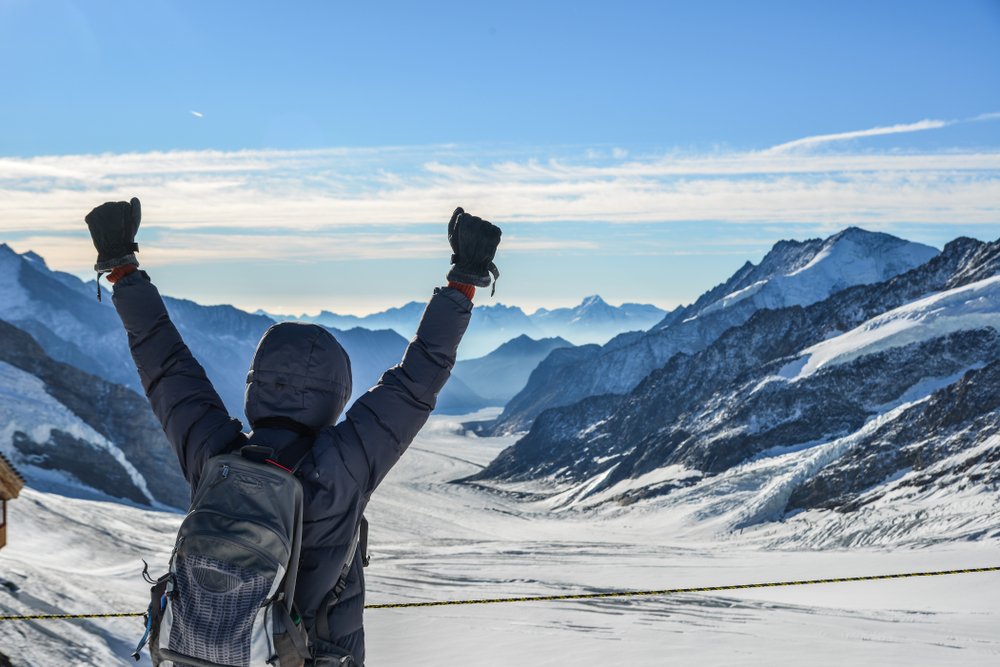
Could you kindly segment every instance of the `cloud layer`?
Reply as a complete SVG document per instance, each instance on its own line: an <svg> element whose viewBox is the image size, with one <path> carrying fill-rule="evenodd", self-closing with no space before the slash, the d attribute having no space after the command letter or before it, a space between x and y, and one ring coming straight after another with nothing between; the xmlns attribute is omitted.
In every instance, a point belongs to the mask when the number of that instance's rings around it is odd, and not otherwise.
<svg viewBox="0 0 1000 667"><path fill-rule="evenodd" d="M880 229L896 224L1000 224L1000 150L933 152L828 152L815 149L842 140L934 129L950 121L927 121L804 138L761 151L633 156L621 149L562 151L555 158L536 159L516 150L446 146L308 150L200 151L0 158L0 236L17 238L51 257L56 265L77 264L88 244L82 215L102 201L138 196L143 200L146 226L163 232L155 250L166 262L197 261L207 245L222 246L233 259L256 259L279 239L287 260L340 256L387 258L438 253L440 242L430 243L428 226L443 221L457 203L500 222L540 225L537 232L504 237L506 252L530 252L569 245L581 251L600 251L599 241L566 240L568 223L599 222L620 225L708 221L738 224L809 224L836 227L857 224Z"/></svg>

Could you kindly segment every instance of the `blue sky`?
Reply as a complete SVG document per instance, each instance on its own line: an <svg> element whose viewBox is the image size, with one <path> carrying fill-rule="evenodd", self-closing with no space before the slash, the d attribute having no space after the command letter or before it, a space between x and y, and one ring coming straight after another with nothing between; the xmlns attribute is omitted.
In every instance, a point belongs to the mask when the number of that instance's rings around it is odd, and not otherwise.
<svg viewBox="0 0 1000 667"><path fill-rule="evenodd" d="M166 292L208 303L229 302L253 309L365 312L425 296L445 269L449 252L441 228L456 203L504 226L498 299L529 308L571 304L596 291L612 302L645 301L667 307L692 299L780 239L826 235L852 223L939 246L960 233L995 240L1000 227L1000 2L596 2L414 3L132 2L1 0L0 57L5 64L0 122L0 238L20 250L35 249L57 267L81 273L92 260L81 218L96 202L139 195L145 203L142 259Z"/></svg>

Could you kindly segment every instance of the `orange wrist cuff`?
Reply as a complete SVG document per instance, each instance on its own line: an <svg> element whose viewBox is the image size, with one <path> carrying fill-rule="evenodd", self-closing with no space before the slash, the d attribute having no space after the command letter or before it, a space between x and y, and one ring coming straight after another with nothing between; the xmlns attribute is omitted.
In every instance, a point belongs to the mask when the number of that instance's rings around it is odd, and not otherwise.
<svg viewBox="0 0 1000 667"><path fill-rule="evenodd" d="M133 264L128 264L126 265L118 266L107 275L107 279L109 283L113 284L125 276L133 272L137 269L137 265Z"/></svg>
<svg viewBox="0 0 1000 667"><path fill-rule="evenodd" d="M475 292L475 286L466 284L449 281L447 286L455 289L459 291L465 295L470 301L473 299Z"/></svg>

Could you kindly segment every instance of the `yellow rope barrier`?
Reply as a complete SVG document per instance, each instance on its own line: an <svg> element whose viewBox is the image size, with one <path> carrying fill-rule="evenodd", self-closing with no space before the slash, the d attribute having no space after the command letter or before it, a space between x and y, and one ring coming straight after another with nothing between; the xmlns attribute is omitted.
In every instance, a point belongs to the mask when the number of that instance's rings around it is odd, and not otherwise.
<svg viewBox="0 0 1000 667"><path fill-rule="evenodd" d="M597 593L482 599L380 604L366 605L365 609L379 609L503 603L578 600L654 596L661 596L690 593L697 593L821 584L856 582L908 578L991 572L1000 571L1000 566L938 571L818 579L740 584L641 591L620 591Z"/></svg>
<svg viewBox="0 0 1000 667"><path fill-rule="evenodd" d="M824 584L857 582L979 573L1000 572L1000 566L948 570L816 579L708 586L639 591L617 591L613 592L496 598L377 604L366 605L364 609L390 609L485 604L586 600L614 598L644 597L768 588ZM144 612L126 612L122 613L78 614L0 615L0 621L57 620L72 620L76 619L136 617L144 616Z"/></svg>

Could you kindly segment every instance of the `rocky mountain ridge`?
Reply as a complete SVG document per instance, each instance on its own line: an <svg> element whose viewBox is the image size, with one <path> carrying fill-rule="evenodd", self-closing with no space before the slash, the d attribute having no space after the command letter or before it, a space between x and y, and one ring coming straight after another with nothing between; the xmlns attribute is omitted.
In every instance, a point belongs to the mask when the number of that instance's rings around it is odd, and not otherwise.
<svg viewBox="0 0 1000 667"><path fill-rule="evenodd" d="M579 502L598 496L609 502L632 503L667 494L759 459L801 453L804 458L829 446L836 455L804 473L756 517L773 517L800 507L853 507L861 501L862 489L832 483L822 492L823 479L865 479L866 488L902 471L921 447L907 440L876 439L895 452L877 460L901 462L890 471L866 458L852 463L842 452L864 453L864 448L836 447L827 443L855 441L871 421L892 413L897 432L913 434L923 401L941 401L949 391L971 398L973 391L959 392L963 382L980 387L977 404L951 410L952 419L961 413L966 447L982 442L985 432L975 430L995 419L995 402L986 398L1000 350L1000 242L986 243L964 238L953 241L931 261L882 283L850 287L812 305L760 310L695 354L677 354L626 395L602 395L540 413L528 434L502 453L490 466L467 481L503 488L515 484L553 488ZM940 429L920 441L956 442Z"/></svg>
<svg viewBox="0 0 1000 667"><path fill-rule="evenodd" d="M540 363L526 387L508 403L492 429L493 434L507 434L527 430L537 415L547 408L569 405L590 396L628 393L648 375L677 354L694 354L708 346L726 331L745 322L760 310L816 303L849 286L877 283L923 264L938 253L935 249L884 234L849 228L824 240L784 241L777 243L758 265L747 263L724 283L710 290L688 307L671 312L656 326L644 333L627 333L614 338L602 346L584 346L571 353L556 351Z"/></svg>

